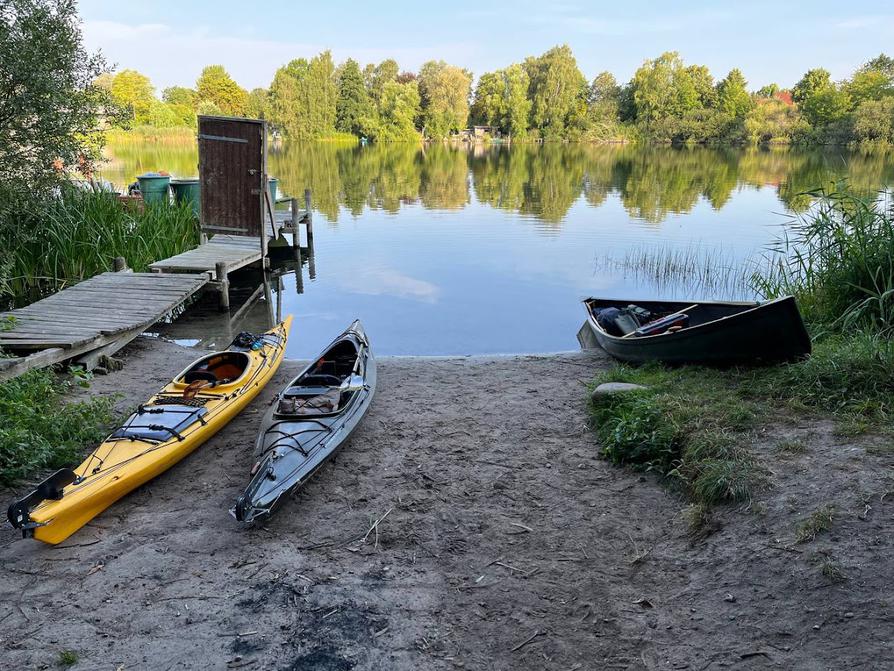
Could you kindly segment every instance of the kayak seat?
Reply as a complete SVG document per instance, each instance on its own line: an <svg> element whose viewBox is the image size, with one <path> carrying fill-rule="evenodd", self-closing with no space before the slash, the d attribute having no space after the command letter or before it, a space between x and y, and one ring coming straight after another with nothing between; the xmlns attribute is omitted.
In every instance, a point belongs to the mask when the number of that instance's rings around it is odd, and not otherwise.
<svg viewBox="0 0 894 671"><path fill-rule="evenodd" d="M206 370L194 370L186 373L182 379L188 384L199 381L217 382L218 380L216 375L210 371Z"/></svg>
<svg viewBox="0 0 894 671"><path fill-rule="evenodd" d="M160 406L152 405L142 406L128 418L125 423L111 434L110 439L122 439L143 440L153 442L164 442L172 438L182 439L181 433L192 425L203 420L208 411L207 408L176 404L166 404Z"/></svg>
<svg viewBox="0 0 894 671"><path fill-rule="evenodd" d="M212 354L200 360L187 370L178 381L187 384L199 381L205 381L215 383L220 383L232 381L240 378L250 364L250 358L243 352L224 352L222 353Z"/></svg>

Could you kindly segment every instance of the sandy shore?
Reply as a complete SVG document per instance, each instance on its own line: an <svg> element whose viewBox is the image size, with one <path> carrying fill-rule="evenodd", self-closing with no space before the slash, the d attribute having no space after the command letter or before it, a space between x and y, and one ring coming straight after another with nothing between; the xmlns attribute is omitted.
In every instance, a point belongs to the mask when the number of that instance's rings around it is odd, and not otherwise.
<svg viewBox="0 0 894 671"><path fill-rule="evenodd" d="M61 650L76 650L79 669L281 669L335 671L379 669L803 669L875 668L894 657L894 533L890 452L839 440L826 423L802 423L787 433L810 440L807 454L780 456L774 449L778 434L752 446L772 472L772 487L749 509L723 509L714 535L692 543L680 514L686 503L652 478L612 467L598 459L594 436L586 427L586 384L608 361L596 353L536 357L380 360L380 385L372 409L352 440L293 501L263 528L242 528L226 513L249 476L252 445L262 410L299 364L288 361L259 399L230 426L170 471L118 503L58 548L22 540L7 526L0 534L0 668L9 669L56 668ZM122 410L143 400L195 356L195 352L158 340L140 339L127 352L124 370L96 379L88 394L120 393ZM811 544L792 546L798 517L826 501L838 507L833 533ZM831 583L818 568L825 555L838 561L847 580Z"/></svg>

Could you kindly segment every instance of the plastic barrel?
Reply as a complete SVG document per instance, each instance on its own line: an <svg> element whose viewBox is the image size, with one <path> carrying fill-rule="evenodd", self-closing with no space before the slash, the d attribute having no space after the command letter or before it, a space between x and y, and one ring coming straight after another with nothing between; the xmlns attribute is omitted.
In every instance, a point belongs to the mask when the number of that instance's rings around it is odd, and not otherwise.
<svg viewBox="0 0 894 671"><path fill-rule="evenodd" d="M198 178L192 179L182 179L172 180L170 184L174 197L175 202L180 203L187 203L198 218L200 210L200 183Z"/></svg>
<svg viewBox="0 0 894 671"><path fill-rule="evenodd" d="M268 177L268 186L272 203L275 207L279 179L274 177Z"/></svg>
<svg viewBox="0 0 894 671"><path fill-rule="evenodd" d="M145 203L153 203L168 202L169 194L170 176L150 173L138 177L141 192Z"/></svg>

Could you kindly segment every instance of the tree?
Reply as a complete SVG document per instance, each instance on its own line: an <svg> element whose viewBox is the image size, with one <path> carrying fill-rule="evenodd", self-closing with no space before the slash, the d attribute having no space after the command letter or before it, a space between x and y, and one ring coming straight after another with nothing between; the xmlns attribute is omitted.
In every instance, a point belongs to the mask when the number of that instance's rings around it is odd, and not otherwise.
<svg viewBox="0 0 894 671"><path fill-rule="evenodd" d="M831 76L827 70L820 68L816 68L808 71L792 89L792 97L795 103L800 103L805 101L818 92L832 87Z"/></svg>
<svg viewBox="0 0 894 671"><path fill-rule="evenodd" d="M309 61L303 58L294 60L277 71L270 89L269 119L290 138L306 140L323 137L335 130L337 97L334 67L330 52L325 51Z"/></svg>
<svg viewBox="0 0 894 671"><path fill-rule="evenodd" d="M266 119L269 112L269 93L266 89L258 87L249 92L248 96L247 109L246 113L249 118L260 119Z"/></svg>
<svg viewBox="0 0 894 671"><path fill-rule="evenodd" d="M418 139L419 136L415 126L415 121L420 112L420 98L417 82L409 82L402 84L392 80L384 83L381 95L381 102L377 125L370 133L376 141L396 142Z"/></svg>
<svg viewBox="0 0 894 671"><path fill-rule="evenodd" d="M426 134L431 137L438 138L446 137L452 132L466 127L469 113L469 100L472 77L470 73L458 67L449 65L442 61L429 61L421 67L418 79L422 121Z"/></svg>
<svg viewBox="0 0 894 671"><path fill-rule="evenodd" d="M155 100L153 87L148 77L134 70L126 69L117 73L112 80L110 90L112 99L124 112L124 118L139 124L145 123L150 108Z"/></svg>
<svg viewBox="0 0 894 671"><path fill-rule="evenodd" d="M471 113L475 122L482 125L493 126L501 126L504 101L504 83L501 70L482 74L477 83L475 89Z"/></svg>
<svg viewBox="0 0 894 671"><path fill-rule="evenodd" d="M777 83L771 83L760 88L755 94L760 98L770 99L775 97L777 93L781 90Z"/></svg>
<svg viewBox="0 0 894 671"><path fill-rule="evenodd" d="M733 69L717 86L717 106L722 112L735 119L743 119L752 108L753 103L747 89L747 82L739 69Z"/></svg>
<svg viewBox="0 0 894 671"><path fill-rule="evenodd" d="M894 95L894 81L882 71L865 68L857 71L846 85L845 89L853 101L855 105L867 100L879 100L887 96Z"/></svg>
<svg viewBox="0 0 894 671"><path fill-rule="evenodd" d="M630 85L636 120L647 124L668 117L681 117L686 113L696 109L700 102L700 95L690 72L684 65L682 60L677 52L667 52L653 60L647 60L635 73Z"/></svg>
<svg viewBox="0 0 894 671"><path fill-rule="evenodd" d="M59 158L65 165L75 165L80 157L89 161L98 156L101 145L98 118L108 99L107 93L94 82L106 69L102 56L85 51L75 3L69 0L6 0L0 16L0 153L6 184L27 184L33 188L51 181L54 174L52 163Z"/></svg>
<svg viewBox="0 0 894 671"><path fill-rule="evenodd" d="M875 71L880 72L887 76L890 80L894 80L894 58L892 58L883 53L863 65L860 71Z"/></svg>
<svg viewBox="0 0 894 671"><path fill-rule="evenodd" d="M621 88L612 74L608 72L601 72L593 81L589 88L588 97L589 114L594 121L616 121L618 117L620 100Z"/></svg>
<svg viewBox="0 0 894 671"><path fill-rule="evenodd" d="M196 83L197 96L199 100L213 102L225 115L234 116L244 116L248 106L248 93L233 80L222 65L210 65L203 69Z"/></svg>
<svg viewBox="0 0 894 671"><path fill-rule="evenodd" d="M362 121L364 117L368 116L370 103L369 98L358 63L352 59L348 59L340 69L337 82L336 120L335 125L336 130L357 135L362 135Z"/></svg>
<svg viewBox="0 0 894 671"><path fill-rule="evenodd" d="M831 85L813 93L801 103L802 112L809 123L815 128L822 127L844 119L847 117L852 107L851 97L844 91Z"/></svg>
<svg viewBox="0 0 894 671"><path fill-rule="evenodd" d="M562 136L581 111L581 107L586 110L587 82L577 65L576 60L569 46L563 45L552 48L539 57L526 59L524 65L529 81L529 97L531 101L531 125L550 135Z"/></svg>
<svg viewBox="0 0 894 671"><path fill-rule="evenodd" d="M386 82L396 81L399 71L399 67L396 61L392 59L386 59L377 66L367 65L364 71L364 80L371 98L378 104L381 100Z"/></svg>
<svg viewBox="0 0 894 671"><path fill-rule="evenodd" d="M688 75L696 92L698 99L698 106L705 108L712 108L716 105L717 99L717 92L715 87L714 80L707 66L690 65L685 69Z"/></svg>
<svg viewBox="0 0 894 671"><path fill-rule="evenodd" d="M859 142L894 143L894 96L890 96L880 100L868 100L859 105L853 113L853 129L854 139Z"/></svg>
<svg viewBox="0 0 894 671"><path fill-rule="evenodd" d="M172 86L165 89L162 94L162 101L169 104L185 105L194 109L198 101L196 90L181 86Z"/></svg>

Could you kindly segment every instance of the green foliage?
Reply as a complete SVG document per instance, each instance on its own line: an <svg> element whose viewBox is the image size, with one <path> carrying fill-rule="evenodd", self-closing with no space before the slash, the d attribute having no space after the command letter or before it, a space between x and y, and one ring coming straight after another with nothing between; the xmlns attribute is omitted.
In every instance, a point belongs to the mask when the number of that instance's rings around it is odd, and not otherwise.
<svg viewBox="0 0 894 671"><path fill-rule="evenodd" d="M564 44L553 48L536 58L530 57L526 59L523 66L528 76L529 82L528 96L531 102L531 126L539 131L542 136L561 138L586 115L587 82L577 65L576 60L569 46Z"/></svg>
<svg viewBox="0 0 894 671"><path fill-rule="evenodd" d="M337 85L336 118L335 128L340 132L351 133L359 136L363 133L362 120L370 115L372 111L368 93L358 63L349 58L341 67L339 71Z"/></svg>
<svg viewBox="0 0 894 671"><path fill-rule="evenodd" d="M894 96L890 96L880 100L867 100L861 103L853 113L853 124L852 131L855 142L885 145L894 144Z"/></svg>
<svg viewBox="0 0 894 671"><path fill-rule="evenodd" d="M184 105L193 109L196 107L198 100L197 92L193 89L180 86L174 86L164 89L162 95L162 101L169 104L176 105Z"/></svg>
<svg viewBox="0 0 894 671"><path fill-rule="evenodd" d="M796 107L774 98L764 98L758 100L746 117L744 127L750 141L759 144L789 144L807 135L809 127Z"/></svg>
<svg viewBox="0 0 894 671"><path fill-rule="evenodd" d="M681 117L686 113L696 109L699 104L699 94L690 72L684 65L678 53L674 52L666 52L656 59L647 61L635 72L631 85L636 120L647 124L670 116Z"/></svg>
<svg viewBox="0 0 894 671"><path fill-rule="evenodd" d="M233 80L222 65L211 65L204 68L196 82L197 100L214 103L226 116L244 116L248 108L248 93Z"/></svg>
<svg viewBox="0 0 894 671"><path fill-rule="evenodd" d="M18 377L0 384L0 415L5 419L0 425L0 484L10 485L35 474L42 469L53 469L71 465L85 446L103 439L103 430L112 420L112 401L108 398L97 397L86 401L62 403L62 398L71 388L73 382L55 374L49 369L30 370Z"/></svg>
<svg viewBox="0 0 894 671"><path fill-rule="evenodd" d="M370 64L365 67L364 72L364 81L370 96L376 104L380 104L383 96L385 85L389 82L393 82L397 81L399 70L398 63L392 59L387 59L377 65Z"/></svg>
<svg viewBox="0 0 894 671"><path fill-rule="evenodd" d="M269 120L290 139L304 140L324 137L335 131L337 107L337 92L334 67L330 52L326 51L309 60L303 58L294 60L277 71L270 89L270 99Z"/></svg>
<svg viewBox="0 0 894 671"><path fill-rule="evenodd" d="M144 124L149 113L150 108L155 101L154 94L154 89L148 77L134 70L126 69L115 74L111 82L111 95L115 104L127 113L121 118L129 123Z"/></svg>
<svg viewBox="0 0 894 671"><path fill-rule="evenodd" d="M64 650L59 653L59 665L66 667L71 666L77 663L79 658L77 653L72 650Z"/></svg>
<svg viewBox="0 0 894 671"><path fill-rule="evenodd" d="M107 69L101 55L88 53L84 48L76 3L72 0L6 0L0 13L0 160L7 180L14 179L33 188L55 179L53 164L57 159L67 166L76 166L81 159L88 164L99 157L103 135L97 131L100 111L108 106L108 92L94 80Z"/></svg>
<svg viewBox="0 0 894 671"><path fill-rule="evenodd" d="M793 100L797 103L801 103L812 97L819 92L833 87L830 74L826 69L819 68L809 70L793 88L792 93Z"/></svg>
<svg viewBox="0 0 894 671"><path fill-rule="evenodd" d="M457 131L466 128L469 114L469 100L472 77L470 73L460 68L446 64L444 61L429 61L421 67L418 79L422 123L426 135L436 139L444 138Z"/></svg>
<svg viewBox="0 0 894 671"><path fill-rule="evenodd" d="M388 142L405 142L419 139L419 134L416 128L415 121L420 113L420 97L416 81L401 84L395 81L387 81L384 86L376 116L363 122L368 134L373 140Z"/></svg>
<svg viewBox="0 0 894 671"><path fill-rule="evenodd" d="M894 214L876 199L860 197L838 190L818 190L809 194L818 200L808 212L795 218L786 229L786 234L777 247L772 273L755 279L758 287L767 296L795 294L810 320L827 324L834 328L872 328L887 333L894 332Z"/></svg>
<svg viewBox="0 0 894 671"><path fill-rule="evenodd" d="M728 116L737 119L743 119L752 108L753 104L747 89L747 82L739 69L733 69L717 86L717 104L719 109Z"/></svg>
<svg viewBox="0 0 894 671"><path fill-rule="evenodd" d="M801 108L806 119L813 127L823 127L845 119L852 108L852 101L848 92L833 86L829 86L814 93L802 101Z"/></svg>
<svg viewBox="0 0 894 671"><path fill-rule="evenodd" d="M269 91L266 89L258 87L250 91L248 95L246 114L249 118L258 119L266 119L269 113L270 100Z"/></svg>
<svg viewBox="0 0 894 671"><path fill-rule="evenodd" d="M83 279L112 268L115 256L124 256L130 268L146 272L150 263L192 248L198 244L199 232L193 213L187 205L148 204L143 212L123 207L113 195L63 188L59 197L4 189L0 194L0 247L8 251L8 264L3 270L9 274L0 284L5 284L16 299L34 298L63 284Z"/></svg>

